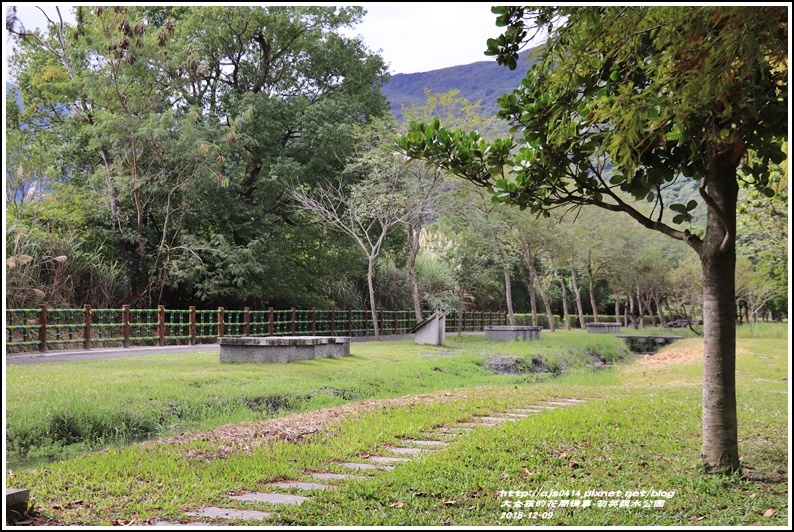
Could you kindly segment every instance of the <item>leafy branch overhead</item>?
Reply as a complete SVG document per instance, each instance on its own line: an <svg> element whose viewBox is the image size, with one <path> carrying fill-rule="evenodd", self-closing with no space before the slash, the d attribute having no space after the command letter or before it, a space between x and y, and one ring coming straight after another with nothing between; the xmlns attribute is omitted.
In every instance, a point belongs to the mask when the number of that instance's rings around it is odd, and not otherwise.
<svg viewBox="0 0 794 532"><path fill-rule="evenodd" d="M517 141L508 138L487 142L475 132L448 131L437 122L412 124L409 132L398 141L399 149L407 155L432 162L482 186L492 186L494 201L516 204L537 213L564 204L589 204L627 213L643 225L696 245L699 239L664 222L665 209L673 211L672 225L688 222L697 203L666 205L664 190L682 178L702 180L712 159L727 152L751 185L767 195L773 194L770 169L786 158L775 139L785 135L787 111L786 72L779 47L781 32L785 32L785 8L699 8L696 15L684 8L526 8L494 7L498 26L508 27L498 39L490 39L488 53L513 70L530 26L549 32L562 27L541 52L542 58L528 72L520 88L499 98L499 117L509 121ZM647 200L655 209L649 216L642 213L626 199ZM712 201L709 189L701 184L702 200ZM757 35L759 39L742 40L743 35ZM577 23L564 26L565 19Z"/></svg>

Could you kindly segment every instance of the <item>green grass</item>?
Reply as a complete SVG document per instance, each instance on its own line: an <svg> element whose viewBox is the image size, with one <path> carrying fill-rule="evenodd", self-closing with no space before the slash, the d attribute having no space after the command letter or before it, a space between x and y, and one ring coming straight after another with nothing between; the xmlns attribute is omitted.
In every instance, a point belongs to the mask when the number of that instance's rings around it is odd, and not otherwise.
<svg viewBox="0 0 794 532"><path fill-rule="evenodd" d="M166 354L120 359L8 366L6 374L7 396L7 448L11 468L32 467L48 461L65 459L86 451L189 430L200 430L226 423L272 418L290 412L311 410L360 400L384 398L475 385L537 382L549 376L594 364L593 354L612 362L628 354L620 339L575 332L564 337L548 334L539 341L492 344L480 336L454 336L442 347L418 346L411 340L351 344L351 356L340 359L321 359L284 364L219 364L217 353ZM544 361L540 368L548 373L498 374L484 363L492 356L512 357L518 370L530 371L533 357Z"/></svg>
<svg viewBox="0 0 794 532"><path fill-rule="evenodd" d="M282 441L226 449L222 440L205 439L168 443L147 443L111 448L34 469L23 469L7 474L7 485L28 487L38 516L49 524L96 525L187 520L183 512L209 505L274 511L266 522L231 521L235 524L322 526L555 526L785 526L788 522L788 344L783 338L740 339L737 344L737 384L741 455L743 464L770 477L764 482L703 474L700 463L700 384L703 366L697 357L664 360L668 350L698 350L703 340L684 339L645 362L635 361L594 372L580 369L567 347L620 352L620 345L603 336L558 332L537 343L492 343L476 337L459 337L444 347L432 348L401 342L354 344L353 358L264 368L248 365L226 368L213 360L207 374L219 379L249 379L274 393L309 391L322 381L328 386L362 390L363 383L403 379L402 392L384 385L371 397L410 396L330 423L326 429L296 444ZM265 483L281 479L304 479L307 471L344 471L337 463L354 460L361 454L387 454L387 447L406 437L426 438L430 430L485 414L530 406L551 398L579 398L587 401L457 437L445 450L426 454L387 473L365 473L367 480L349 481L337 489L313 493L311 499L296 507L280 507L230 500L230 492L262 490ZM591 508L512 508L517 500L586 499L585 495L564 497L502 496L502 492L544 490L666 491L663 508L595 506L604 497L594 497ZM523 375L496 375L480 365L490 355L536 357L546 348L570 366L568 374L529 384ZM289 384L264 382L276 369L290 377ZM161 372L136 358L145 381ZM198 379L181 371L171 384ZM201 356L189 355L183 360L198 367L202 365ZM165 381L149 390L169 389ZM134 364L117 373L130 375Z"/></svg>

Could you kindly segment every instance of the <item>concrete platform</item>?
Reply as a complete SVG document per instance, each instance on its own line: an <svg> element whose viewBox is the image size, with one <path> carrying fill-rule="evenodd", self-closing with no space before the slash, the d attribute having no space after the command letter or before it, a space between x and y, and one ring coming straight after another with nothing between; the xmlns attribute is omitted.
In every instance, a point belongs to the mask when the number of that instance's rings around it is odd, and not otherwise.
<svg viewBox="0 0 794 532"><path fill-rule="evenodd" d="M300 360L307 360L319 358L338 358L350 355L350 337L316 336L291 336L287 337L222 337L218 339L220 347L220 363L227 363L268 362L273 363L284 363Z"/></svg>
<svg viewBox="0 0 794 532"><path fill-rule="evenodd" d="M533 340L539 340L541 337L542 327L538 326L530 326L509 325L505 326L484 326L485 335L487 340L498 341Z"/></svg>

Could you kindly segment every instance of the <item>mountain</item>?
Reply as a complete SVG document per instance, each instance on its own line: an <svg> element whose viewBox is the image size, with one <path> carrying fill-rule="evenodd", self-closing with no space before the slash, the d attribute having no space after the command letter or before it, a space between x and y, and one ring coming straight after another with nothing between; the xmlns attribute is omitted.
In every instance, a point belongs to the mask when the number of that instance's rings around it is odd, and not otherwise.
<svg viewBox="0 0 794 532"><path fill-rule="evenodd" d="M521 85L521 81L530 67L537 59L527 59L532 50L527 50L521 54L517 68L512 71L505 66L499 66L495 59L425 72L393 75L381 89L392 105L392 113L398 121L402 121L401 106L406 105L424 105L426 100L424 91L427 87L434 94L446 93L457 88L461 97L472 103L481 102L481 113L486 116L494 116L499 109L496 99L506 93L510 93Z"/></svg>

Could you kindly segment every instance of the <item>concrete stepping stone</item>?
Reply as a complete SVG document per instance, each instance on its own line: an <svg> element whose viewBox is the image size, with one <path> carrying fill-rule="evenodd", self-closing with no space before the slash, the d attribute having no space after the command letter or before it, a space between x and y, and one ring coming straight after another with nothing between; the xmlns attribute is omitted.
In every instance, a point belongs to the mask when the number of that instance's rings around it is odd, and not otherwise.
<svg viewBox="0 0 794 532"><path fill-rule="evenodd" d="M450 435L460 434L462 432L469 432L475 429L468 427L454 426L451 427L441 427L435 430L443 432L440 433Z"/></svg>
<svg viewBox="0 0 794 532"><path fill-rule="evenodd" d="M258 511L220 508L216 507L206 507L194 512L189 512L185 514L194 517L205 517L227 519L263 520L271 516L271 513Z"/></svg>
<svg viewBox="0 0 794 532"><path fill-rule="evenodd" d="M547 401L544 403L548 405L563 406L570 406L571 403L567 402L551 401Z"/></svg>
<svg viewBox="0 0 794 532"><path fill-rule="evenodd" d="M528 414L518 413L505 412L500 414L501 415L512 417L517 419L521 419L529 417L529 415Z"/></svg>
<svg viewBox="0 0 794 532"><path fill-rule="evenodd" d="M294 481L286 481L282 482L276 482L268 484L265 486L289 489L295 489L303 491L320 490L332 489L333 486L317 483Z"/></svg>
<svg viewBox="0 0 794 532"><path fill-rule="evenodd" d="M538 408L531 409L527 409L517 408L518 409L514 409L514 412L526 414L533 414L541 412L542 410Z"/></svg>
<svg viewBox="0 0 794 532"><path fill-rule="evenodd" d="M405 441L405 443L413 445L428 447L443 447L448 445L448 443L444 441L436 440L416 440L410 439Z"/></svg>
<svg viewBox="0 0 794 532"><path fill-rule="evenodd" d="M378 465L370 463L356 463L347 462L340 464L342 466L357 470L368 470L379 469L389 471L393 469L393 466L383 465Z"/></svg>
<svg viewBox="0 0 794 532"><path fill-rule="evenodd" d="M462 423L458 425L458 427L463 428L469 428L473 429L480 428L493 427L497 425L497 423Z"/></svg>
<svg viewBox="0 0 794 532"><path fill-rule="evenodd" d="M149 526L167 526L171 527L186 526L199 527L203 526L210 527L215 525L209 523L197 522L192 522L184 523L165 521L156 521Z"/></svg>
<svg viewBox="0 0 794 532"><path fill-rule="evenodd" d="M263 502L277 504L300 504L310 498L299 496L274 493L253 492L242 495L230 497L235 500L246 501Z"/></svg>
<svg viewBox="0 0 794 532"><path fill-rule="evenodd" d="M406 462L411 460L409 458L391 457L381 456L370 456L367 460L377 463L391 463Z"/></svg>
<svg viewBox="0 0 794 532"><path fill-rule="evenodd" d="M358 475L345 474L333 473L312 473L310 476L316 479L321 480L337 480L358 479L362 479L369 478L364 476Z"/></svg>
<svg viewBox="0 0 794 532"><path fill-rule="evenodd" d="M481 420L487 422L500 423L508 421L516 421L516 419L488 416L478 416L478 420Z"/></svg>
<svg viewBox="0 0 794 532"><path fill-rule="evenodd" d="M387 450L394 453L408 455L417 455L424 452L432 451L432 449L411 448L395 447L388 447Z"/></svg>

